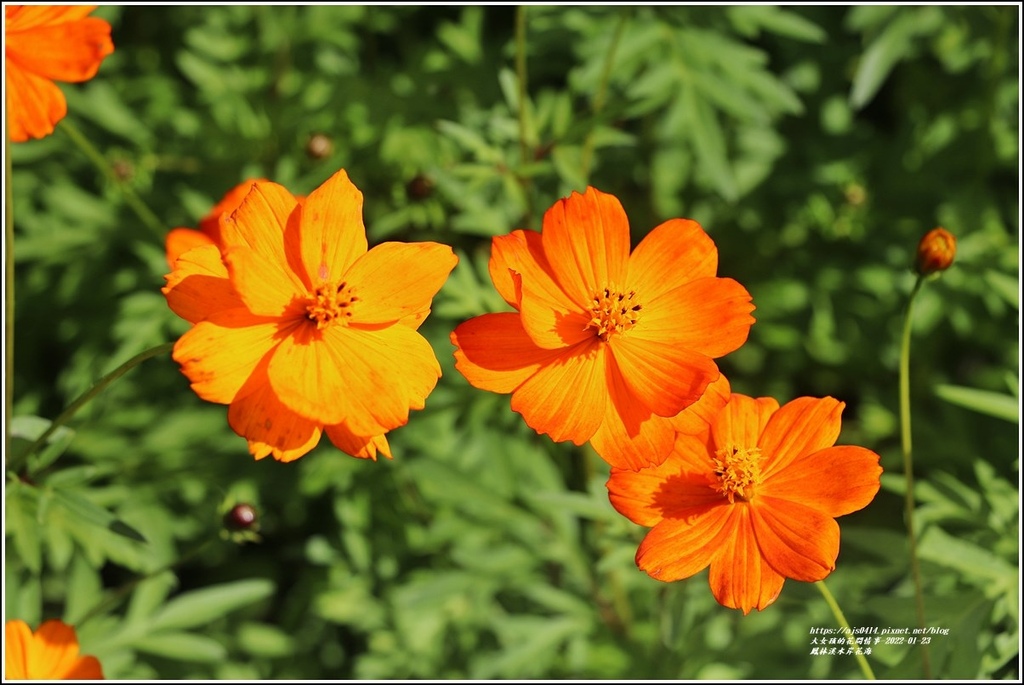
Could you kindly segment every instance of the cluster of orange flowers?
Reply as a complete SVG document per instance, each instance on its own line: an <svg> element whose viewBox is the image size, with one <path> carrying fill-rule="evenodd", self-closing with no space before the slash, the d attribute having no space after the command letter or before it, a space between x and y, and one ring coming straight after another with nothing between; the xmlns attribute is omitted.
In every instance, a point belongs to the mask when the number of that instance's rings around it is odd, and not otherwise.
<svg viewBox="0 0 1024 685"><path fill-rule="evenodd" d="M709 581L716 600L746 613L772 604L786 579L818 581L833 571L840 546L836 517L864 508L879 490L879 455L861 447L837 446L843 402L802 397L785 404L733 393L715 361L743 345L753 324L751 294L734 280L717 276L717 247L696 221L675 218L656 227L631 251L628 217L616 197L591 188L558 201L544 214L542 231L519 230L493 239L489 268L493 284L512 311L483 314L459 325L451 334L457 369L477 388L511 395L511 406L531 427L557 441L588 442L612 469L607 486L613 507L637 524L651 528L635 555L638 566L660 581L682 580L710 566ZM167 303L193 326L177 341L173 356L201 399L228 405L228 421L257 459L295 460L316 447L323 433L343 452L362 458L391 457L386 433L408 422L410 409L422 409L442 372L429 344L417 331L457 260L448 245L387 242L368 249L359 191L341 170L306 197L299 197L262 178L237 185L200 223L200 230L177 228L167 236ZM66 104L54 80L74 82L90 78L113 49L108 23L88 16L93 7L6 7L7 125L12 141L43 137L65 116ZM34 635L20 620L7 623L8 677L102 677L98 661L78 655L73 629L56 621L45 622ZM921 245L918 268L922 274L949 267L956 240L939 228Z"/></svg>

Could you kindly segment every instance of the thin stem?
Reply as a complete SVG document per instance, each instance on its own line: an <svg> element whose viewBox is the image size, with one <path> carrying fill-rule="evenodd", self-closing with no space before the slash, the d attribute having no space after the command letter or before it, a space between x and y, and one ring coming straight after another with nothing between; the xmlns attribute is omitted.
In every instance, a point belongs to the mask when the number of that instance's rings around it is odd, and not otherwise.
<svg viewBox="0 0 1024 685"><path fill-rule="evenodd" d="M10 152L10 141L5 121L5 200L6 204L4 246L5 278L5 334L4 363L5 377L4 400L6 432L5 439L7 447L5 454L10 454L11 437L10 439L11 414L13 410L15 299L14 295L15 287L13 182L13 167Z"/></svg>
<svg viewBox="0 0 1024 685"><path fill-rule="evenodd" d="M620 12L619 19L603 64L598 89L593 101L593 108L594 122L596 127L598 117L604 106L612 67L614 62L614 57L628 18L629 8L624 6ZM594 144L594 132L592 128L587 134L581 154L581 173L584 180L589 181L590 168Z"/></svg>
<svg viewBox="0 0 1024 685"><path fill-rule="evenodd" d="M915 298L924 283L924 276L918 276L908 301L902 335L899 366L899 392L901 439L905 478L905 520L907 528L910 557L911 574L914 586L917 621L919 627L925 628L925 612L921 574L917 550L917 541L913 518L915 507L912 453L909 370L913 308ZM922 645L923 672L926 679L932 679L932 672L928 645Z"/></svg>
<svg viewBox="0 0 1024 685"><path fill-rule="evenodd" d="M17 470L24 461L43 445L54 432L72 418L76 412L112 383L133 368L146 360L170 351L174 347L175 342L168 342L142 352L128 360L98 380L85 392L72 402L24 452L12 458L8 466L9 470Z"/></svg>
<svg viewBox="0 0 1024 685"><path fill-rule="evenodd" d="M527 136L528 125L527 96L526 32L526 6L520 4L516 9L515 55L518 89L518 125L519 131L520 165L525 166L530 160L530 152ZM527 204L525 221L527 226L532 225L534 211L532 192L532 184L529 178L519 175L519 180L523 188Z"/></svg>
<svg viewBox="0 0 1024 685"><path fill-rule="evenodd" d="M166 227L139 197L131 186L123 182L116 174L105 158L92 144L88 138L66 117L60 124L59 128L72 139L84 153L114 186L118 188L127 203L145 225L162 241L167 233Z"/></svg>
<svg viewBox="0 0 1024 685"><path fill-rule="evenodd" d="M103 599L76 622L76 628L80 628L84 623L94 617L112 609L141 583L178 567L197 556L212 543L214 539L208 539L174 561L146 574L139 576L119 587L109 596Z"/></svg>
<svg viewBox="0 0 1024 685"><path fill-rule="evenodd" d="M834 597L825 584L824 579L815 583L842 629L864 675L866 679L875 681L876 677L866 657L857 644L852 632L852 629L845 616Z"/></svg>

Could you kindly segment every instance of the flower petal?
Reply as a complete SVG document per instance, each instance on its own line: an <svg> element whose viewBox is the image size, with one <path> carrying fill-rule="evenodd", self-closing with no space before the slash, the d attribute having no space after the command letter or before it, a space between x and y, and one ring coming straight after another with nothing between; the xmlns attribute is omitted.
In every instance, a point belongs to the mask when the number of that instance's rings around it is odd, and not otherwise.
<svg viewBox="0 0 1024 685"><path fill-rule="evenodd" d="M363 195L350 180L343 168L333 175L305 199L299 224L301 259L308 282L314 285L339 281L358 258L367 252L366 234L362 216Z"/></svg>
<svg viewBox="0 0 1024 685"><path fill-rule="evenodd" d="M75 21L86 17L99 6L93 5L64 6L54 5L5 5L6 32L25 31L40 26Z"/></svg>
<svg viewBox="0 0 1024 685"><path fill-rule="evenodd" d="M573 302L553 279L551 268L543 251L542 238L538 232L519 230L505 236L492 238L492 251L489 270L496 287L508 303L522 312L524 329L537 345L546 349L561 349L595 336L589 328L589 316Z"/></svg>
<svg viewBox="0 0 1024 685"><path fill-rule="evenodd" d="M606 372L606 350L595 338L593 343L583 343L567 350L540 369L514 391L511 403L512 409L522 414L528 425L538 432L548 434L555 441L571 440L579 446L591 438L599 427L604 414L607 391Z"/></svg>
<svg viewBox="0 0 1024 685"><path fill-rule="evenodd" d="M518 312L485 314L475 317L457 326L451 334L451 341L457 348L454 354L457 368L473 387L499 393L511 393L543 366L551 362L561 354L561 350L547 350L536 346L525 333Z"/></svg>
<svg viewBox="0 0 1024 685"><path fill-rule="evenodd" d="M558 200L544 215L542 237L544 251L556 281L578 307L586 308L597 292L604 288L625 286L630 248L630 234L627 216L618 199L589 186L583 195L573 192L569 197Z"/></svg>
<svg viewBox="0 0 1024 685"><path fill-rule="evenodd" d="M328 426L324 429L332 443L341 450L351 456L376 461L378 451L389 459L393 458L385 434L369 437L363 437L355 435L343 423L332 426Z"/></svg>
<svg viewBox="0 0 1024 685"><path fill-rule="evenodd" d="M165 239L165 246L166 256L169 267L173 269L176 261L182 254L195 247L214 244L213 240L206 233L189 228L176 228L169 231ZM224 273L227 278L226 267Z"/></svg>
<svg viewBox="0 0 1024 685"><path fill-rule="evenodd" d="M610 466L635 470L662 463L672 449L675 433L670 420L653 414L637 399L623 379L613 357L607 365L608 400L605 405L604 417L600 426L591 439L591 446Z"/></svg>
<svg viewBox="0 0 1024 685"><path fill-rule="evenodd" d="M282 316L289 306L293 306L296 298L309 291L288 261L286 239L291 242L297 241L298 203L292 194L278 184L256 182L241 204L229 218L223 220L221 237L224 256L233 283L240 296L253 313L270 316ZM286 230L290 221L294 226ZM291 248L297 253L297 244Z"/></svg>
<svg viewBox="0 0 1024 685"><path fill-rule="evenodd" d="M687 407L675 416L669 419L670 425L674 430L687 434L707 437L710 433L713 421L728 401L731 394L731 387L726 377L723 373L718 379L709 384L699 400Z"/></svg>
<svg viewBox="0 0 1024 685"><path fill-rule="evenodd" d="M206 235L216 244L221 245L221 222L229 217L237 209L256 183L269 183L269 180L262 178L256 178L244 181L231 188L221 199L199 222L199 230Z"/></svg>
<svg viewBox="0 0 1024 685"><path fill-rule="evenodd" d="M104 679L102 668L97 658L92 656L85 656L79 658L77 662L65 674L62 678L64 680L100 680Z"/></svg>
<svg viewBox="0 0 1024 685"><path fill-rule="evenodd" d="M267 373L270 355L265 355L228 408L228 423L236 433L247 440L250 453L258 460L270 456L279 461L290 462L306 454L318 444L321 436L321 426L315 422L305 418L294 412L281 402L271 387Z"/></svg>
<svg viewBox="0 0 1024 685"><path fill-rule="evenodd" d="M670 582L690 577L707 567L718 554L720 550L736 532L737 525L736 508L725 503L693 508L687 517L665 519L654 526L641 543L636 554L636 565L655 579Z"/></svg>
<svg viewBox="0 0 1024 685"><path fill-rule="evenodd" d="M167 283L162 290L172 311L189 322L196 323L220 311L245 307L231 282L217 246L206 244L188 251L178 258L173 273L166 275Z"/></svg>
<svg viewBox="0 0 1024 685"><path fill-rule="evenodd" d="M353 305L351 323L356 324L390 323L417 312L429 309L432 299L442 286L458 260L449 246L431 242L412 243L386 242L376 246L358 258L343 277L358 301Z"/></svg>
<svg viewBox="0 0 1024 685"><path fill-rule="evenodd" d="M721 376L717 366L709 357L692 350L656 340L633 336L634 330L625 334L613 336L609 343L615 359L629 388L644 405L659 416L673 416L700 399L709 384Z"/></svg>
<svg viewBox="0 0 1024 685"><path fill-rule="evenodd" d="M732 535L725 539L719 554L710 564L709 583L715 598L723 606L742 610L745 616L753 609L763 610L777 599L782 589L785 578L771 567L764 558L758 545L750 518L750 506L741 505L736 507L736 526Z"/></svg>
<svg viewBox="0 0 1024 685"><path fill-rule="evenodd" d="M302 325L283 341L270 360L269 373L271 384L284 404L301 415L326 425L345 423L357 435L378 435L407 422L409 409L422 409L427 396L434 388L441 373L429 343L413 329L399 325L376 329L336 326L319 331L311 325Z"/></svg>
<svg viewBox="0 0 1024 685"><path fill-rule="evenodd" d="M230 404L256 368L261 359L287 336L287 331L278 321L253 316L247 309L232 309L214 313L185 333L174 346L173 359L181 365L181 371L191 382L192 389L204 400L224 404Z"/></svg>
<svg viewBox="0 0 1024 685"><path fill-rule="evenodd" d="M79 645L74 628L58 620L47 620L41 624L35 632L29 645L26 662L32 679L61 679L75 667L79 657Z"/></svg>
<svg viewBox="0 0 1024 685"><path fill-rule="evenodd" d="M879 464L879 455L865 448L853 446L834 446L797 457L760 486L757 492L763 495L799 503L832 517L842 516L864 508L871 502L879 490L882 470Z"/></svg>
<svg viewBox="0 0 1024 685"><path fill-rule="evenodd" d="M5 639L4 648L6 653L4 679L15 680L21 680L30 679L27 660L29 653L29 645L32 639L32 631L24 621L15 619L7 621L5 625Z"/></svg>
<svg viewBox="0 0 1024 685"><path fill-rule="evenodd" d="M92 16L56 23L49 23L22 30L6 30L6 56L20 67L47 79L68 82L80 82L92 78L98 70L103 59L114 51L114 47L110 37L111 25L104 20Z"/></svg>
<svg viewBox="0 0 1024 685"><path fill-rule="evenodd" d="M806 582L812 582L824 579L834 568L839 549L839 527L834 519L802 504L772 497L758 493L751 506L751 518L758 545L768 563L779 573L786 577Z"/></svg>
<svg viewBox="0 0 1024 685"><path fill-rule="evenodd" d="M720 449L730 447L749 449L760 446L762 434L767 423L779 407L778 402L772 398L753 398L739 394L732 394L728 402L715 418L712 424L712 436L715 447Z"/></svg>
<svg viewBox="0 0 1024 685"><path fill-rule="evenodd" d="M682 453L675 450L661 465L644 468L636 471L612 467L606 486L609 491L609 499L614 508L635 523L651 527L665 519L685 519L694 513L723 502L724 498L710 487L708 475L710 468L705 471L695 469L689 460L678 458Z"/></svg>
<svg viewBox="0 0 1024 685"><path fill-rule="evenodd" d="M551 268L543 251L541 233L530 230L516 230L509 234L492 238L491 255L488 264L489 273L497 291L509 305L518 309L520 297L518 286L512 277L512 272L524 275L531 280L538 278L543 281L547 289L558 291L552 295L565 299L564 294L551 277Z"/></svg>
<svg viewBox="0 0 1024 685"><path fill-rule="evenodd" d="M754 310L749 293L735 280L724 278L704 278L692 281L650 300L642 299L642 316L630 333L631 337L660 341L685 348L712 358L717 358L736 350L745 342L754 319L749 313Z"/></svg>
<svg viewBox="0 0 1024 685"><path fill-rule="evenodd" d="M763 455L762 476L766 480L784 469L797 458L833 446L838 438L841 426L841 414L845 404L831 397L820 398L802 397L789 402L775 413L764 428L759 444Z"/></svg>
<svg viewBox="0 0 1024 685"><path fill-rule="evenodd" d="M52 133L56 124L66 116L66 101L60 89L51 81L28 72L7 59L5 63L6 67L6 96L8 133L12 142L23 142L31 138L41 138Z"/></svg>
<svg viewBox="0 0 1024 685"><path fill-rule="evenodd" d="M693 280L716 276L718 261L717 248L712 240L696 221L688 219L672 219L661 224L649 232L637 246L629 258L627 283L629 288L639 293L643 301L648 301Z"/></svg>

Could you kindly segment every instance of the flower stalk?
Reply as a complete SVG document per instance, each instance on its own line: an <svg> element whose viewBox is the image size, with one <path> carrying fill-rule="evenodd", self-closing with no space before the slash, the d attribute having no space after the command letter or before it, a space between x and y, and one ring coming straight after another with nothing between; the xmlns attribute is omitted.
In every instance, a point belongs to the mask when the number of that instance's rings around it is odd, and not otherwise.
<svg viewBox="0 0 1024 685"><path fill-rule="evenodd" d="M149 359L171 351L175 343L168 342L149 349L138 354L125 362L98 380L86 391L72 402L26 450L12 459L8 466L9 470L18 470L23 463L44 444L55 431L66 423L84 406L107 387L134 367Z"/></svg>
<svg viewBox="0 0 1024 685"><path fill-rule="evenodd" d="M875 680L876 677L866 657L859 648L852 633L852 629L843 612L832 594L827 587L824 580L814 582L815 583L842 629L844 633L865 678L869 680Z"/></svg>
<svg viewBox="0 0 1024 685"><path fill-rule="evenodd" d="M914 523L914 511L915 507L912 450L909 369L913 310L915 298L923 285L926 276L922 273L917 278L908 300L905 316L900 349L899 374L899 395L901 438L905 479L905 519L907 530L911 572L915 593L915 604L918 627L925 628L925 612L920 565L917 552L917 541ZM932 676L929 650L927 645L921 645L924 676L929 680Z"/></svg>
<svg viewBox="0 0 1024 685"><path fill-rule="evenodd" d="M122 194L127 203L143 223L162 243L167 229L163 224L141 199L130 186L119 178L104 156L97 150L83 133L69 120L65 119L61 122L60 129L73 141L101 172Z"/></svg>

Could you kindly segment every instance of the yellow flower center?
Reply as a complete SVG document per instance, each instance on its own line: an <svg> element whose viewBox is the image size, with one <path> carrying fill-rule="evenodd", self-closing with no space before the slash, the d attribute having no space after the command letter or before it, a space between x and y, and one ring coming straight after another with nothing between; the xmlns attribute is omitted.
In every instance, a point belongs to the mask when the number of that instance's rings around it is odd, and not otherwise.
<svg viewBox="0 0 1024 685"><path fill-rule="evenodd" d="M742 501L749 501L753 499L757 486L761 481L761 448L740 448L733 445L717 450L712 460L714 464L714 472L718 479L713 487L727 497L730 503L734 503L737 497Z"/></svg>
<svg viewBox="0 0 1024 685"><path fill-rule="evenodd" d="M613 286L605 288L594 295L590 307L591 319L588 326L596 331L598 337L607 342L613 334L626 332L635 326L639 320L642 310L642 306L639 302L635 291L623 292Z"/></svg>
<svg viewBox="0 0 1024 685"><path fill-rule="evenodd" d="M308 300L306 306L306 318L315 323L320 331L335 324L347 325L347 319L352 316L353 305L358 299L354 294L353 288L342 282L340 284L326 283L319 285Z"/></svg>

